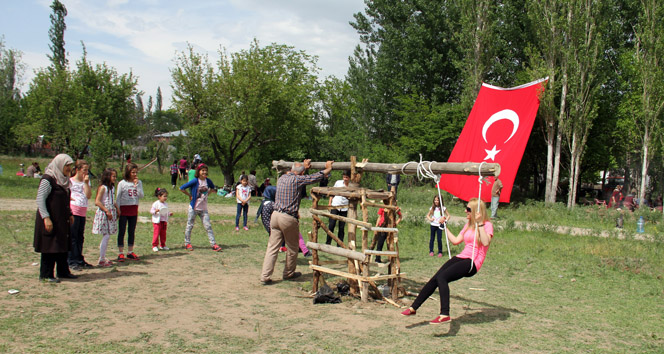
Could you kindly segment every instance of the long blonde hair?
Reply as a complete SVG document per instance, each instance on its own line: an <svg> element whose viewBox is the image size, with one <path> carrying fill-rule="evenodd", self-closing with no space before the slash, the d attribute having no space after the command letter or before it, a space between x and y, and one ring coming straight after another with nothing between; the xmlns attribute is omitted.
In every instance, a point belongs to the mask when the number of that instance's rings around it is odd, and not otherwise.
<svg viewBox="0 0 664 354"><path fill-rule="evenodd" d="M467 207L471 209L470 216L468 223L468 228L474 229L477 221L478 224L482 224L485 222L490 220L487 210L486 205L482 200L478 200L478 198L473 198L468 201ZM475 215L477 211L479 201L481 220L475 220Z"/></svg>

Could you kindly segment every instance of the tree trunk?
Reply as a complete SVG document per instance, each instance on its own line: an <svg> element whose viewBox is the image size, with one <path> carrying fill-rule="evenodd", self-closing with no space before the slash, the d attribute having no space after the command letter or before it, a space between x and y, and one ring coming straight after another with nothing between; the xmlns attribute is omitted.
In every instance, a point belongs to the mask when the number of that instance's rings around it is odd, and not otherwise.
<svg viewBox="0 0 664 354"><path fill-rule="evenodd" d="M644 141L642 158L641 181L639 191L639 201L643 201L645 195L647 179L647 174L649 162L649 141L650 137L649 135L649 131L646 127L643 140Z"/></svg>
<svg viewBox="0 0 664 354"><path fill-rule="evenodd" d="M558 122L558 127L556 135L553 172L550 188L550 199L545 202L556 203L557 191L559 178L560 166L560 159L562 140L562 131L561 127L565 116L566 106L566 101L568 86L568 77L566 71L567 65L564 65L563 70L561 99L560 104Z"/></svg>
<svg viewBox="0 0 664 354"><path fill-rule="evenodd" d="M547 124L547 164L546 173L545 196L545 202L549 203L551 199L556 199L551 197L552 190L551 186L553 182L554 150L554 144L555 128L554 124Z"/></svg>
<svg viewBox="0 0 664 354"><path fill-rule="evenodd" d="M573 208L574 202L576 181L575 181L574 177L576 173L577 159L577 137L576 133L572 133L572 142L570 152L570 162L568 190L567 207L569 209Z"/></svg>

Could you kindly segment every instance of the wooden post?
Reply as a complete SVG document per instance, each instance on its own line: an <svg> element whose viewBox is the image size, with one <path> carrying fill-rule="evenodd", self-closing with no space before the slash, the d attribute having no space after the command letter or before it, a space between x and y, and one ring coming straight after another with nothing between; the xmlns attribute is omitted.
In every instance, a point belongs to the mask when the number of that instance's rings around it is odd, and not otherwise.
<svg viewBox="0 0 664 354"><path fill-rule="evenodd" d="M366 201L366 193L363 189L362 198L362 216L364 222L368 222L368 211L364 204ZM362 231L362 252L366 251L368 246L368 231L365 227ZM370 256L365 256L365 260L362 266L363 276L368 277L369 275L369 264ZM369 290L369 282L362 282L362 294L363 296L362 301L366 303Z"/></svg>
<svg viewBox="0 0 664 354"><path fill-rule="evenodd" d="M319 282L319 277L322 277L322 273L314 269L313 274L312 290L315 294L318 290ZM312 232L308 235L310 235L310 241L316 243L318 242L317 238L318 234L318 224L314 218L312 228ZM319 265L319 261L318 250L312 250L312 260L314 265ZM317 194L312 192L312 195L314 195L314 204L313 202L314 208L317 204L319 199Z"/></svg>
<svg viewBox="0 0 664 354"><path fill-rule="evenodd" d="M363 283L362 281L361 301L363 302L367 302L368 300L369 286L369 282L368 281L364 281ZM368 264L369 263L366 262L362 263L362 273L364 277L368 277L369 275L369 271Z"/></svg>
<svg viewBox="0 0 664 354"><path fill-rule="evenodd" d="M390 286L392 297L395 301L397 298L397 279L391 279L387 281ZM394 233L389 232L387 237L387 241L388 251L395 251L394 238ZM388 223L388 227L394 227L396 218L396 211L391 209L387 210L389 216ZM395 258L391 257L389 259L389 270L392 275L396 274ZM396 202L394 197L396 187L392 187L391 191L394 195L390 197L389 204L395 206Z"/></svg>
<svg viewBox="0 0 664 354"><path fill-rule="evenodd" d="M348 249L355 251L356 231L357 226L352 223L348 223ZM357 220L357 199L350 199L349 202L348 219ZM349 273L355 274L359 274L359 270L354 261L348 258L348 269ZM359 281L353 280L349 281L351 294L356 294L360 291L359 286ZM355 160L354 156L351 156L351 171L354 171L355 167ZM351 181L353 177L351 172Z"/></svg>

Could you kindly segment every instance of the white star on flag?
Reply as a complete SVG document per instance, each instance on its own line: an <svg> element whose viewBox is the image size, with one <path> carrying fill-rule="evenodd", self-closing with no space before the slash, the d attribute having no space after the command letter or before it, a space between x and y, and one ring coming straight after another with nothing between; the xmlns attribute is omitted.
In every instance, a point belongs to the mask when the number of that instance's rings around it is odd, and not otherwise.
<svg viewBox="0 0 664 354"><path fill-rule="evenodd" d="M496 150L496 146L495 144L491 151L486 149L485 150L486 154L487 152L487 156L483 159L485 160L492 159L490 160L495 161L495 156L502 150Z"/></svg>

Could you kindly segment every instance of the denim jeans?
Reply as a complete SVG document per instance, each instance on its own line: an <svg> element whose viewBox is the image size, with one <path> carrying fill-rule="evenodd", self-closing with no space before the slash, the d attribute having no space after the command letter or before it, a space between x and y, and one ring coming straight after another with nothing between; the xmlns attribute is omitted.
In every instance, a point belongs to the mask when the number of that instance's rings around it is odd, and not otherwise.
<svg viewBox="0 0 664 354"><path fill-rule="evenodd" d="M241 212L243 215L243 226L246 227L247 225L247 216L248 212L249 204L246 204L242 205L242 203L237 203L236 217L235 226L239 228L239 221Z"/></svg>

